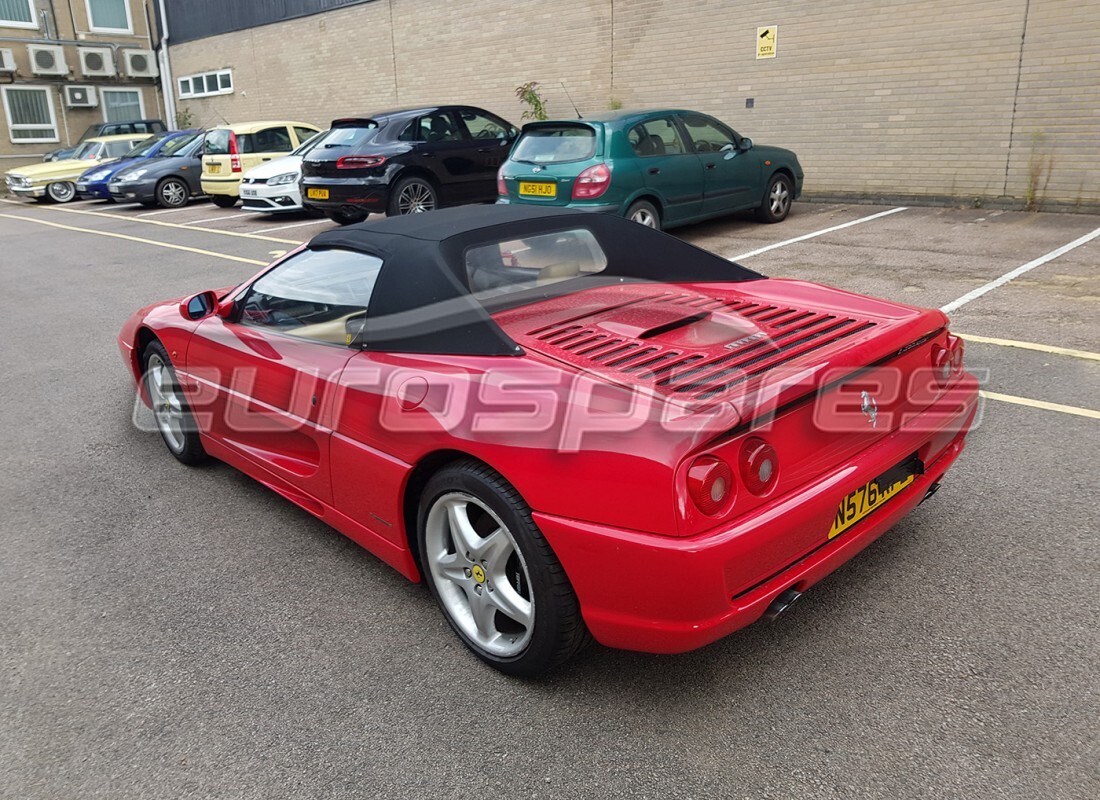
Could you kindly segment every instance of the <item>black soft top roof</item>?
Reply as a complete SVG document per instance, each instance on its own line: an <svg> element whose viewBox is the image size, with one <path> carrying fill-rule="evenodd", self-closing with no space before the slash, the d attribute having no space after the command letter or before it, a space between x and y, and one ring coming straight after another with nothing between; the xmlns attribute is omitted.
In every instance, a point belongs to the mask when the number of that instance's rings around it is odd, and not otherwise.
<svg viewBox="0 0 1100 800"><path fill-rule="evenodd" d="M674 282L735 282L758 279L764 276L668 235L614 215L510 204L465 206L359 224L323 232L310 241L309 249L341 248L377 256L383 263L374 287L361 340L367 350L447 354L516 355L523 351L493 320L489 312L470 291L464 255L470 247L580 228L592 232L607 257L607 266L601 273L578 277L503 298L510 305L533 302L603 284L630 281Z"/></svg>

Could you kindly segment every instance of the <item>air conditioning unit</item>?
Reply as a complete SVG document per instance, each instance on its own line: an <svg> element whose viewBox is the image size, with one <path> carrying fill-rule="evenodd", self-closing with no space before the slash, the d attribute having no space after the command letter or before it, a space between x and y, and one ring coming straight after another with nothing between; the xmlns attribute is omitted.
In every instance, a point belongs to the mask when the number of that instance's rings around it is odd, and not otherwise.
<svg viewBox="0 0 1100 800"><path fill-rule="evenodd" d="M127 74L132 77L141 77L156 78L159 73L154 52L150 50L129 49L124 51L125 62Z"/></svg>
<svg viewBox="0 0 1100 800"><path fill-rule="evenodd" d="M117 74L111 48L81 47L78 50L82 75L86 77L108 77Z"/></svg>
<svg viewBox="0 0 1100 800"><path fill-rule="evenodd" d="M98 99L95 88L91 86L75 85L67 85L63 86L66 106L70 108L91 108L98 106Z"/></svg>
<svg viewBox="0 0 1100 800"><path fill-rule="evenodd" d="M64 47L55 45L27 45L33 73L39 75L67 75L69 71L66 61Z"/></svg>
<svg viewBox="0 0 1100 800"><path fill-rule="evenodd" d="M9 73L14 73L17 69L12 49L0 48L0 72Z"/></svg>

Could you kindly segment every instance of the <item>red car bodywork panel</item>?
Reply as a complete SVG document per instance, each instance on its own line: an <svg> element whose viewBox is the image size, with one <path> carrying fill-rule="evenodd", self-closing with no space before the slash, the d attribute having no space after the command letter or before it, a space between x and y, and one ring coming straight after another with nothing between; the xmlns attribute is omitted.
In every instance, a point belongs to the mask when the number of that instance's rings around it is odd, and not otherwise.
<svg viewBox="0 0 1100 800"><path fill-rule="evenodd" d="M678 652L703 645L753 621L787 588L806 589L850 558L917 505L960 453L978 402L975 382L963 372L944 390L927 377L930 349L948 343L944 315L795 281L759 280L746 283L603 287L497 313L493 320L526 351L523 356L442 356L376 353L319 344L210 317L197 324L181 318L175 302L144 309L127 322L118 340L125 359L139 379L137 348L149 334L161 339L175 364L209 454L241 469L349 536L414 581L420 579L406 524L410 482L417 465L441 453L478 458L502 474L523 496L574 585L589 629L605 645L656 652ZM704 516L687 497L685 472L691 460L706 452L735 464L738 447L747 435L764 435L776 448L781 466L776 487L762 498L739 487L733 504L719 516ZM832 541L826 538L838 504L847 494L915 453L925 472L897 496ZM878 393L881 424L868 425L857 399L866 386ZM569 346L578 337L602 337L605 353Z"/></svg>

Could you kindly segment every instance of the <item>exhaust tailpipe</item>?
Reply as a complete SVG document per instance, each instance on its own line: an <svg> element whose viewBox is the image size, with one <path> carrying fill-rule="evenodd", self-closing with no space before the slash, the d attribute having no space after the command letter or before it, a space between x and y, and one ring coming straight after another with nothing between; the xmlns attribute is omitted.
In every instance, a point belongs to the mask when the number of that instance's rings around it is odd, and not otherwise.
<svg viewBox="0 0 1100 800"><path fill-rule="evenodd" d="M790 608L803 594L793 588L789 588L775 598L766 611L763 616L764 619L773 620Z"/></svg>

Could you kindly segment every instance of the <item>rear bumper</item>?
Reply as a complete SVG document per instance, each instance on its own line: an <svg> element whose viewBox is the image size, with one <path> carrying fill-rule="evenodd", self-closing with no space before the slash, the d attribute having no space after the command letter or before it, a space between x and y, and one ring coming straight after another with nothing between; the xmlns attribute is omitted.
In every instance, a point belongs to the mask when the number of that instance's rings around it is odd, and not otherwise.
<svg viewBox="0 0 1100 800"><path fill-rule="evenodd" d="M774 600L788 588L803 592L852 558L919 505L960 454L977 409L977 384L967 375L930 410L859 455L858 460L840 466L724 528L689 538L653 535L536 513L535 520L558 556L580 600L583 617L596 640L611 647L657 653L684 652L704 646L760 619ZM881 474L915 452L920 454L926 469L907 489L832 541L826 537L842 497ZM821 530L819 543L792 562L768 566L766 579L752 586L737 585L731 578L742 573L744 559L765 560L769 545L796 531ZM958 410L945 418L926 416L930 413L942 415L947 406Z"/></svg>
<svg viewBox="0 0 1100 800"><path fill-rule="evenodd" d="M618 204L572 203L565 204L564 206L554 206L548 203L536 201L528 202L514 198L497 197L496 204L540 205L555 208L561 208L599 213L622 214L622 206Z"/></svg>
<svg viewBox="0 0 1100 800"><path fill-rule="evenodd" d="M305 208L321 211L353 210L365 213L382 213L388 207L390 195L390 182L385 179L360 178L355 180L317 177L311 177L303 180L300 186L302 204ZM317 192L328 192L327 198L316 197Z"/></svg>
<svg viewBox="0 0 1100 800"><path fill-rule="evenodd" d="M210 195L239 196L240 176L228 178L209 178L204 175L200 182L203 193Z"/></svg>

